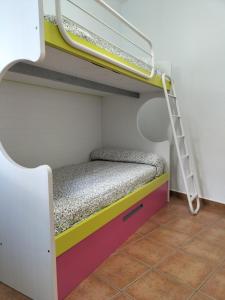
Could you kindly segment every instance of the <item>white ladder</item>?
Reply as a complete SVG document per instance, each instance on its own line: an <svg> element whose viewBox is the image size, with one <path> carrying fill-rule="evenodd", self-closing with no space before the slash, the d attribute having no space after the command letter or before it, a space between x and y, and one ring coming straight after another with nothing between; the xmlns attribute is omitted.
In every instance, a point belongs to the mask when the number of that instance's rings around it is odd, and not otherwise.
<svg viewBox="0 0 225 300"><path fill-rule="evenodd" d="M197 214L200 208L200 199L197 191L197 187L193 170L192 171L190 152L189 154L188 149L181 116L179 107L176 95L174 84L170 77L163 73L162 78L163 87L168 109L175 145L183 179L189 205L190 211L193 214ZM171 87L169 91L167 89L167 80L171 81ZM192 204L196 201L195 205Z"/></svg>

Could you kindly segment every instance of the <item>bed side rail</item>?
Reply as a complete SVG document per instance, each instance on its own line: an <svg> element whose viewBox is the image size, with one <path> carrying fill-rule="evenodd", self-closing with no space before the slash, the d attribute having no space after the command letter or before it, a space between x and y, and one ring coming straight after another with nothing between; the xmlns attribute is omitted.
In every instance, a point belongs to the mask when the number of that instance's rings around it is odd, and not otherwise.
<svg viewBox="0 0 225 300"><path fill-rule="evenodd" d="M128 27L137 34L147 43L149 47L149 51L148 53L150 57L151 65L151 70L150 74L147 74L138 70L115 59L97 51L75 41L70 37L65 28L63 24L62 8L61 3L62 5L62 0L55 0L56 8L56 17L59 30L65 41L71 46L85 52L95 56L106 61L133 73L143 78L148 79L152 78L154 76L155 68L154 55L152 43L150 39L143 33L139 30L103 0L94 0L98 3ZM76 4L73 3L75 6L80 8L84 12L95 19L108 28L115 32L117 31L111 27L103 22L97 17L87 11ZM116 32L125 39L129 41L130 43L135 45L136 44L120 33ZM73 1L68 1L71 3Z"/></svg>

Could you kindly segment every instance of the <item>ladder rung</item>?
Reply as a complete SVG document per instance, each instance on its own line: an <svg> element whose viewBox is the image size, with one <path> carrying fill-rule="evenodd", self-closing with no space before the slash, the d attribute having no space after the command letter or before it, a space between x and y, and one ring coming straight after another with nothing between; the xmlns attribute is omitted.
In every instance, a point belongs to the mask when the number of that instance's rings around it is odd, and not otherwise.
<svg viewBox="0 0 225 300"><path fill-rule="evenodd" d="M176 96L169 93L168 92L168 96L175 99L178 98Z"/></svg>
<svg viewBox="0 0 225 300"><path fill-rule="evenodd" d="M171 115L172 117L181 118L181 116L179 115Z"/></svg>
<svg viewBox="0 0 225 300"><path fill-rule="evenodd" d="M197 192L196 194L192 195L190 198L190 199L192 203L198 196Z"/></svg>
<svg viewBox="0 0 225 300"><path fill-rule="evenodd" d="M181 135L176 137L179 139L181 139L185 137L185 135Z"/></svg>
<svg viewBox="0 0 225 300"><path fill-rule="evenodd" d="M191 173L189 175L188 174L186 178L188 179L193 177L194 175L195 174Z"/></svg>
<svg viewBox="0 0 225 300"><path fill-rule="evenodd" d="M189 156L189 154L186 154L181 156L182 158L183 159L190 157Z"/></svg>

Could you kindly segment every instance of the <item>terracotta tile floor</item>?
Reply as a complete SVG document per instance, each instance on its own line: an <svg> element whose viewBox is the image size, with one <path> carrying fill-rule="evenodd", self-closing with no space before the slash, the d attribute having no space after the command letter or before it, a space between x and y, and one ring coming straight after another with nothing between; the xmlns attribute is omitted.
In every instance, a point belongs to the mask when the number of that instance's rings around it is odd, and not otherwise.
<svg viewBox="0 0 225 300"><path fill-rule="evenodd" d="M65 300L181 300L185 299L200 300L225 300L225 208L208 205L203 207L199 215L194 217L187 212L187 205L184 201L172 197L169 205L163 209L144 225L112 255L90 276L79 285ZM0 283L0 300L27 300L28 298Z"/></svg>

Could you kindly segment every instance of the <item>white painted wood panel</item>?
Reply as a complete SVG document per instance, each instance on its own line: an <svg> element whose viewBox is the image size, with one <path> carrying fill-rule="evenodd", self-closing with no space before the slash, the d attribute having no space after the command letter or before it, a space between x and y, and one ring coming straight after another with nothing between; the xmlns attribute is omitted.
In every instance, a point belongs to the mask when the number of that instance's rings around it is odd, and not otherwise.
<svg viewBox="0 0 225 300"><path fill-rule="evenodd" d="M57 299L56 268L55 246L54 239L53 218L52 179L51 169L44 165L34 169L30 169L24 168L14 163L8 156L0 144L0 193L1 191L0 200L1 213L0 220L0 281L12 287L35 300L41 300L45 299L53 300Z"/></svg>
<svg viewBox="0 0 225 300"><path fill-rule="evenodd" d="M0 67L0 80L9 66L15 62L21 60L27 60L35 62L44 57L45 47L43 33L43 13L42 0L24 0L20 1L9 0L5 1L0 1L0 46L1 50Z"/></svg>

